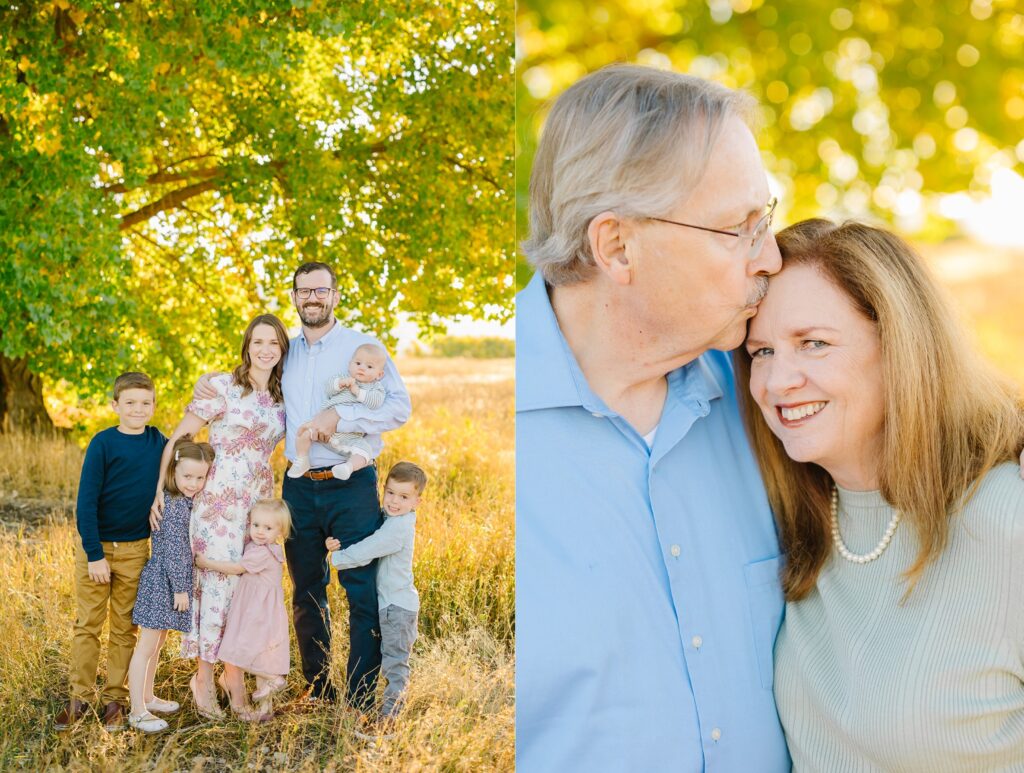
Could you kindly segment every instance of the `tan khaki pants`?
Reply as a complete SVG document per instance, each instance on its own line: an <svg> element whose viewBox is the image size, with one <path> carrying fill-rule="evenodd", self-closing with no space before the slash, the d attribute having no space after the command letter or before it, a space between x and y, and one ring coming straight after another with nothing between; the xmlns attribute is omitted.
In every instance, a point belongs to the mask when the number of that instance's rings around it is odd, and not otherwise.
<svg viewBox="0 0 1024 773"><path fill-rule="evenodd" d="M107 651L107 679L101 695L101 704L128 699L127 672L137 637L137 627L132 624L132 616L140 574L149 556L149 539L127 542L101 542L105 557L110 566L111 577L109 584L95 583L89 578L87 557L81 544L77 545L75 565L77 605L77 615L71 649L70 690L72 697L89 703L94 698L100 649L100 636L109 611L109 635Z"/></svg>

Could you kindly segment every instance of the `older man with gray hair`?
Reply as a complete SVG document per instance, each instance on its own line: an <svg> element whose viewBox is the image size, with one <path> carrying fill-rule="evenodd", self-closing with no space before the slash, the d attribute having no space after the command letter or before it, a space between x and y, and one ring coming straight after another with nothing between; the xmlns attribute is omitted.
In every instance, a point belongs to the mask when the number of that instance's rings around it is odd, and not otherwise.
<svg viewBox="0 0 1024 773"><path fill-rule="evenodd" d="M517 767L518 771L788 771L789 762L772 695L772 648L783 612L777 536L757 467L741 424L728 350L738 346L781 259L770 230L774 204L749 122L755 106L749 96L696 78L642 67L616 65L583 78L559 97L547 118L531 175L530 238L523 247L537 272L517 300Z"/></svg>

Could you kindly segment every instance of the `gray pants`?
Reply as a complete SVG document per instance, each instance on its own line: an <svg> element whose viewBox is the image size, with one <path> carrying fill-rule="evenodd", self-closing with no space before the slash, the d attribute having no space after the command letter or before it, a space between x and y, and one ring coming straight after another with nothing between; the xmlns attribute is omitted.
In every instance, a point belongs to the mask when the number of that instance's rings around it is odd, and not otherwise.
<svg viewBox="0 0 1024 773"><path fill-rule="evenodd" d="M381 672L387 681L381 712L384 717L395 717L402 707L410 673L409 660L412 647L417 637L417 623L418 613L393 605L379 610L381 637Z"/></svg>

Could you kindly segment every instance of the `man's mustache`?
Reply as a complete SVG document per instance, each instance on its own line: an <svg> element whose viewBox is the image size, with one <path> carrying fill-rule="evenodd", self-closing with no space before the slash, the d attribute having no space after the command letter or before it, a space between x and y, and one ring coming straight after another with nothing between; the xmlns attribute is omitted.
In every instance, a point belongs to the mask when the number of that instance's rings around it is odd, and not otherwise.
<svg viewBox="0 0 1024 773"><path fill-rule="evenodd" d="M748 301L748 305L754 305L760 303L766 295L768 288L768 278L764 276L757 276L755 279L755 287L753 293Z"/></svg>

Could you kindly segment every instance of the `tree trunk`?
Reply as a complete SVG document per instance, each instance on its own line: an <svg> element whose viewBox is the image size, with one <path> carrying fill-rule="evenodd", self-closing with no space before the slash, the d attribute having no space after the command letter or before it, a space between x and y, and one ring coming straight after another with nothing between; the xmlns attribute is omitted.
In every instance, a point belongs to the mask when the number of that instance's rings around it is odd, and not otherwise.
<svg viewBox="0 0 1024 773"><path fill-rule="evenodd" d="M46 410L43 400L41 378L28 370L26 358L11 359L0 353L0 432L10 432L14 430L24 430L53 429L53 424Z"/></svg>

